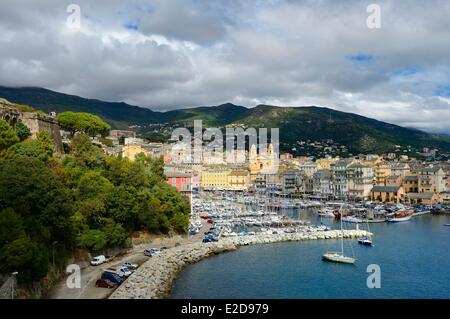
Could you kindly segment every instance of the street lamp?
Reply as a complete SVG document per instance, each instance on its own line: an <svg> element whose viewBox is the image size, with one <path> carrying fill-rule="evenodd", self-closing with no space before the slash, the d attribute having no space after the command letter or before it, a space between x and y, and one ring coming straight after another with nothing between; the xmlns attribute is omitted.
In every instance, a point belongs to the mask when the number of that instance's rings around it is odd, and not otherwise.
<svg viewBox="0 0 450 319"><path fill-rule="evenodd" d="M14 272L10 274L14 277L12 277L11 290L11 299L14 299L15 278L16 275L17 277L18 273L19 272Z"/></svg>

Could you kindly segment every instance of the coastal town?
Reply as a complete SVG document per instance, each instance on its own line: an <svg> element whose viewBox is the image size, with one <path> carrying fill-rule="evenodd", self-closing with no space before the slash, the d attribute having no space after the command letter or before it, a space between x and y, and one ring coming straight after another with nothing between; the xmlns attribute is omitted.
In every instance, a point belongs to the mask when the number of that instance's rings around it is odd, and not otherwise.
<svg viewBox="0 0 450 319"><path fill-rule="evenodd" d="M255 145L243 154L247 160L242 163L226 164L226 158L218 159L217 156L203 157L201 163L173 163L172 144L146 142L143 138L137 138L135 132L112 130L109 137L115 146L111 147L103 146L106 152L126 157L133 160L140 152L153 157L163 156L165 165L165 172L168 182L189 198L192 192L198 191L253 192L261 193L270 192L281 197L293 197L318 200L327 200L370 201L395 204L397 203L435 205L450 203L450 162L425 159L424 154L431 156L435 155L437 150L424 149L416 158L394 153L382 154L362 154L344 158L327 156L322 158L302 156L296 157L288 153L279 154L278 168L276 173L266 172L275 166L273 155L260 156ZM184 154L176 154L183 158ZM250 156L253 151L254 156Z"/></svg>
<svg viewBox="0 0 450 319"><path fill-rule="evenodd" d="M187 149L175 147L177 141L161 142L150 142L134 131L113 129L104 134L92 134L88 141L109 158L118 158L132 163L143 158L163 160L164 182L170 185L190 203L189 225L186 236L158 237L139 243L134 239L130 250L112 257L92 254L91 266L84 267L85 282L82 290L75 293L62 281L51 295L56 298L105 298L112 293L95 287L118 287L110 298L165 298L169 296L176 276L185 266L211 255L234 250L241 246L290 241L354 238L359 244L371 246L373 234L368 225L372 223L401 222L430 213L447 213L450 207L450 162L436 160L437 149L425 149L414 157L394 153L382 154L363 154L345 157L327 155L323 157L309 156L295 156L289 153L277 153L271 143L263 153L255 143L242 150L232 150L234 156L240 156L244 161L227 163L228 153L203 152L200 162L192 163ZM62 156L72 146L74 134L60 126L61 120L56 113L45 114L21 110L7 100L1 100L0 118L12 127L24 122L30 129L30 136L34 139L44 131L51 135L56 156ZM344 255L343 247L340 253L324 254L323 259L353 264L356 259Z"/></svg>
<svg viewBox="0 0 450 319"><path fill-rule="evenodd" d="M163 158L165 175L168 182L189 199L194 191L254 192L261 193L270 192L279 196L321 200L371 201L385 203L398 203L431 205L450 204L450 162L441 160L437 149L425 148L414 156L403 155L397 152L382 154L361 154L345 157L333 156L326 153L324 157L312 156L294 156L289 153L276 153L270 150L261 155L257 145L248 145L246 150L234 150L236 157L241 156L244 161L227 163L227 153L219 157L213 153L203 153L200 163L189 161L187 153L181 150L174 154L174 141L163 142L151 142L131 130L112 130L105 138L100 135L92 137L92 142L103 150L106 155L127 158L133 162L140 153L152 158ZM3 98L0 102L0 116L14 127L16 122L21 121L31 128L31 136L35 138L40 131L48 131L53 139L56 152L62 154L64 145L70 144L70 132L64 130L59 127L55 111L49 114L21 111Z"/></svg>
<svg viewBox="0 0 450 319"><path fill-rule="evenodd" d="M285 317L305 313L310 300L313 312L332 317L343 313L353 314L360 303L365 311L379 310L383 317L387 305L373 306L359 300L383 300L396 309L415 311L421 300L450 299L450 45L450 0L372 2L327 0L315 1L255 1L142 0L61 2L20 0L0 2L0 199L0 299L14 311L43 312L22 306L25 300L53 299L50 313L65 315L69 307L57 312L58 299L74 299L81 316L87 315L85 301L104 315L128 316L141 305L152 316L157 312L173 318ZM45 302L30 302L30 306L48 308ZM410 305L392 302L410 299Z"/></svg>

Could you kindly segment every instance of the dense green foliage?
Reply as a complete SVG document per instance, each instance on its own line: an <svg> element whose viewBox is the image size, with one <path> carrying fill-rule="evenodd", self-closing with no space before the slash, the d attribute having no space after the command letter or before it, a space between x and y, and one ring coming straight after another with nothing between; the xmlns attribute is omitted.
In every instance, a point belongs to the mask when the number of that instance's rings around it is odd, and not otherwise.
<svg viewBox="0 0 450 319"><path fill-rule="evenodd" d="M19 120L16 125L15 129L18 136L21 141L25 140L26 139L31 136L31 132L29 128L24 124L23 124L21 120Z"/></svg>
<svg viewBox="0 0 450 319"><path fill-rule="evenodd" d="M5 121L0 119L0 151L7 149L7 148L16 143L20 140L15 130Z"/></svg>
<svg viewBox="0 0 450 319"><path fill-rule="evenodd" d="M171 137L167 135L167 136L161 133L157 132L147 132L143 134L143 137L147 140L151 142L157 142L166 143L170 138Z"/></svg>
<svg viewBox="0 0 450 319"><path fill-rule="evenodd" d="M15 144L10 147L5 153L4 158L11 158L24 156L29 157L36 158L46 162L50 159L54 151L54 147L53 142L50 135L47 131L44 131L39 133L35 139L28 139L20 143Z"/></svg>
<svg viewBox="0 0 450 319"><path fill-rule="evenodd" d="M86 134L93 137L100 133L103 136L107 134L111 129L110 125L105 122L99 117L88 113L78 112L65 112L58 115L58 120L61 128L68 131L73 135L78 132Z"/></svg>
<svg viewBox="0 0 450 319"><path fill-rule="evenodd" d="M149 231L154 233L185 232L188 224L190 211L188 202L177 190L165 182L162 159L152 159L141 155L133 162L125 158L109 157L96 145L91 143L91 138L83 134L75 134L70 145L70 153L65 155L63 159L53 157L53 143L49 135L45 132L38 134L37 138L20 141L16 132L5 122L0 124L0 142L3 148L0 154L0 273L19 272L18 278L22 282L30 282L42 278L48 271L51 264L51 257L54 250L57 259L65 259L67 253L77 247L87 249L93 252L101 252L110 247L124 247L129 245L131 233L135 231Z"/></svg>
<svg viewBox="0 0 450 319"><path fill-rule="evenodd" d="M100 116L117 128L126 128L131 124L163 123L192 125L195 118L203 120L204 127L211 126L223 127L232 124L244 124L248 127L254 127L279 128L281 147L284 151L289 151L295 146L297 141L309 139L315 141L332 139L339 144L347 146L352 153L381 153L392 151L396 145L405 146L410 145L415 148L434 147L444 151L450 151L450 138L439 135L435 135L412 129L405 128L360 116L355 114L340 112L328 108L316 107L281 107L262 105L249 109L231 104L225 104L213 107L200 107L163 112L156 112L123 103L111 103L71 96L38 88L12 88L0 87L0 96L17 103L28 104L48 112L53 111L61 112L68 111L89 112ZM168 137L149 133L148 139L158 141ZM143 133L147 133L144 128Z"/></svg>
<svg viewBox="0 0 450 319"><path fill-rule="evenodd" d="M326 108L316 107L280 107L261 105L253 109L252 114L242 119L238 122L250 127L278 127L280 131L280 141L289 145L294 145L299 140L321 140L332 139L342 145L346 145L353 154L364 153L382 153L396 150L395 145L405 146L409 145L416 148L429 147L435 147L445 150L450 150L450 138L433 135L417 130L405 128L350 113L346 113Z"/></svg>

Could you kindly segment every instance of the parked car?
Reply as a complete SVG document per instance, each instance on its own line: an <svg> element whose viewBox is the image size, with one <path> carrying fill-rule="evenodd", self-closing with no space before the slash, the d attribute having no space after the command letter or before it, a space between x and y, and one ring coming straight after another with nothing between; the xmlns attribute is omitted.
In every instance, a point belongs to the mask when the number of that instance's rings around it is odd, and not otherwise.
<svg viewBox="0 0 450 319"><path fill-rule="evenodd" d="M95 284L96 287L108 288L112 288L116 286L116 283L113 282L107 279L98 279Z"/></svg>
<svg viewBox="0 0 450 319"><path fill-rule="evenodd" d="M217 235L216 237L214 234L208 234L206 235L205 235L202 241L203 243L214 242L218 241Z"/></svg>
<svg viewBox="0 0 450 319"><path fill-rule="evenodd" d="M114 283L120 285L122 282L123 284L124 279L120 277L117 273L110 271L106 271L102 273L101 279L105 279L110 281Z"/></svg>
<svg viewBox="0 0 450 319"><path fill-rule="evenodd" d="M138 264L134 263L126 262L122 265L122 267L126 267L130 270L136 270L138 268Z"/></svg>
<svg viewBox="0 0 450 319"><path fill-rule="evenodd" d="M123 267L119 267L116 271L116 272L119 276L123 278L123 277L127 277L131 275L132 273L127 267L121 266Z"/></svg>
<svg viewBox="0 0 450 319"><path fill-rule="evenodd" d="M145 249L144 251L144 255L151 257L158 255L161 253L160 249L156 248L148 248L150 249Z"/></svg>
<svg viewBox="0 0 450 319"><path fill-rule="evenodd" d="M90 261L91 265L95 266L105 263L107 260L105 256L104 255L100 255L95 257Z"/></svg>

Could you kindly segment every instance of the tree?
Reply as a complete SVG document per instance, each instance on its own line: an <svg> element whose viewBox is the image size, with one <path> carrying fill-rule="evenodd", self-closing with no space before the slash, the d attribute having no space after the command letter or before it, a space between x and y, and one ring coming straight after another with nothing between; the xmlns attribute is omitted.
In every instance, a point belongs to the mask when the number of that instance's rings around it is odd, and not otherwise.
<svg viewBox="0 0 450 319"><path fill-rule="evenodd" d="M69 218L73 210L72 203L71 192L64 185L58 177L40 160L30 157L20 157L12 159L4 160L0 161L0 209L12 208L16 213L20 214L24 224L26 232L32 239L43 243L50 244L55 240L70 247L73 241L73 232Z"/></svg>
<svg viewBox="0 0 450 319"><path fill-rule="evenodd" d="M18 143L20 140L16 132L6 121L2 120L0 120L0 150L4 150L8 148L16 143Z"/></svg>
<svg viewBox="0 0 450 319"><path fill-rule="evenodd" d="M106 214L106 206L104 198L97 197L93 197L93 198L80 201L77 204L77 211L83 219L83 223L87 224L90 228L97 228L102 227L102 221Z"/></svg>
<svg viewBox="0 0 450 319"><path fill-rule="evenodd" d="M108 243L108 246L113 247L119 247L124 246L128 244L129 238L129 232L126 231L120 224L112 222L110 222L104 227L104 231L106 235Z"/></svg>
<svg viewBox="0 0 450 319"><path fill-rule="evenodd" d="M176 212L173 217L171 221L172 226L176 232L181 233L186 233L187 229L187 227L189 224L190 220L188 215L184 214L181 212Z"/></svg>
<svg viewBox="0 0 450 319"><path fill-rule="evenodd" d="M20 120L16 123L16 127L15 129L17 134L21 141L25 140L26 139L30 136L31 136L31 132L29 128Z"/></svg>
<svg viewBox="0 0 450 319"><path fill-rule="evenodd" d="M164 173L164 160L162 156L161 157L155 158L150 158L150 168L152 173L158 178L160 182L165 180L167 178L166 177Z"/></svg>
<svg viewBox="0 0 450 319"><path fill-rule="evenodd" d="M98 252L102 250L107 246L108 240L106 234L102 230L96 229L85 229L81 235L80 236L78 241L80 245L87 248L92 250L93 251Z"/></svg>
<svg viewBox="0 0 450 319"><path fill-rule="evenodd" d="M17 239L6 245L0 250L0 271L3 273L10 273L18 270L18 278L19 282L31 282L45 276L48 270L48 252L45 246L34 241L28 237L24 237Z"/></svg>
<svg viewBox="0 0 450 319"><path fill-rule="evenodd" d="M72 140L72 147L74 156L83 161L88 168L104 168L105 164L105 155L102 149L92 143L90 139L87 135L83 134L79 134L74 136Z"/></svg>
<svg viewBox="0 0 450 319"><path fill-rule="evenodd" d="M109 194L106 201L107 205L107 211L108 217L112 218L116 222L122 224L127 230L132 230L135 224L138 219L139 211L139 204L136 196L137 192L135 188L131 186L127 186L121 185L122 186L115 187Z"/></svg>
<svg viewBox="0 0 450 319"><path fill-rule="evenodd" d="M147 132L142 136L146 139L151 142L157 142L164 143L168 141L170 137L170 136L165 135L164 133L156 132Z"/></svg>
<svg viewBox="0 0 450 319"><path fill-rule="evenodd" d="M108 170L107 173L108 178L116 185L128 185L133 186L137 189L142 188L140 187L150 186L150 177L151 172L147 172L143 164L139 161L133 162L125 158L110 157L106 161L106 165Z"/></svg>
<svg viewBox="0 0 450 319"><path fill-rule="evenodd" d="M31 136L31 132L29 128L20 120L16 123L15 131L20 139L20 141L22 141L26 139L30 136Z"/></svg>
<svg viewBox="0 0 450 319"><path fill-rule="evenodd" d="M8 156L5 157L9 158L19 156L24 156L36 158L42 161L46 162L53 156L54 150L53 141L47 131L43 131L38 134L36 139L29 139L19 143L13 145L7 152Z"/></svg>
<svg viewBox="0 0 450 319"><path fill-rule="evenodd" d="M73 135L78 132L84 133L92 137L96 136L98 134L105 136L111 129L110 125L105 122L99 117L95 115L87 113L79 112L65 112L58 115L58 120L60 125L62 129L69 131Z"/></svg>
<svg viewBox="0 0 450 319"><path fill-rule="evenodd" d="M105 196L112 190L113 186L111 182L100 174L100 172L96 171L88 171L81 177L78 183L79 194L81 199L90 199L97 198Z"/></svg>
<svg viewBox="0 0 450 319"><path fill-rule="evenodd" d="M24 226L23 225L23 221L20 215L16 213L13 209L9 208L0 211L0 248L7 244L15 240L25 236Z"/></svg>

